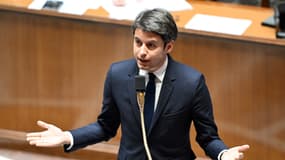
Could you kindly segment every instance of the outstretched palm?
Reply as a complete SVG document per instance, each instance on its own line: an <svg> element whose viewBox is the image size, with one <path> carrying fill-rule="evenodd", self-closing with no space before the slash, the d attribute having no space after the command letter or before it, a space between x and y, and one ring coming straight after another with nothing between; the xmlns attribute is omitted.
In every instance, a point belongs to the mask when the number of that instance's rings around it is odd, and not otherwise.
<svg viewBox="0 0 285 160"><path fill-rule="evenodd" d="M54 125L46 123L42 121L38 121L37 124L41 127L46 129L45 131L28 133L27 136L27 140L31 145L35 145L41 147L52 147L61 146L61 145L70 143L69 137L68 137L67 133L62 131L61 129Z"/></svg>

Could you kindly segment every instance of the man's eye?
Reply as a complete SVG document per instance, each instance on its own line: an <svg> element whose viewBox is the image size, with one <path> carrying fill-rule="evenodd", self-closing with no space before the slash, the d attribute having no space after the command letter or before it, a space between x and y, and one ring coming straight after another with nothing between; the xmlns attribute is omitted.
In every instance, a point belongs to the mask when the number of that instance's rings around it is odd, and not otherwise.
<svg viewBox="0 0 285 160"><path fill-rule="evenodd" d="M156 45L152 43L148 43L150 44L147 44L148 49L152 50L156 48Z"/></svg>
<svg viewBox="0 0 285 160"><path fill-rule="evenodd" d="M141 46L142 44L142 42L138 40L135 40L135 42L137 46Z"/></svg>

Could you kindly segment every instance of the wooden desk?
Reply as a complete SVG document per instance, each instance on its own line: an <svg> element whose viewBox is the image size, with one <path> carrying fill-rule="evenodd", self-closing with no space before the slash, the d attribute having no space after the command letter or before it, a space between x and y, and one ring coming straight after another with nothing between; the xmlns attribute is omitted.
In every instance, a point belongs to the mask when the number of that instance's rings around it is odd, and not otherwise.
<svg viewBox="0 0 285 160"><path fill-rule="evenodd" d="M97 10L89 10L82 16L69 15L52 12L28 10L27 5L32 1L24 0L12 1L0 0L0 107L0 128L24 131L40 130L35 123L39 119L56 124L64 129L75 128L93 122L101 109L102 93L106 71L112 62L132 57L132 38L129 21L108 20L106 11L101 8ZM229 146L247 143L251 145L250 151L246 153L247 159L269 160L267 159L282 160L285 156L285 129L284 125L285 103L285 40L275 39L275 29L259 25L262 21L273 13L271 9L218 3L212 2L190 1L195 10L177 12L173 13L179 27L179 35L173 54L174 58L186 64L193 66L205 74L212 97L216 119L222 137ZM243 36L237 36L189 30L182 28L195 13L200 13L251 19L253 23ZM203 152L194 142L194 133L192 129L191 136L195 152L200 156L204 156ZM108 143L113 144L119 144L120 131L117 136Z"/></svg>

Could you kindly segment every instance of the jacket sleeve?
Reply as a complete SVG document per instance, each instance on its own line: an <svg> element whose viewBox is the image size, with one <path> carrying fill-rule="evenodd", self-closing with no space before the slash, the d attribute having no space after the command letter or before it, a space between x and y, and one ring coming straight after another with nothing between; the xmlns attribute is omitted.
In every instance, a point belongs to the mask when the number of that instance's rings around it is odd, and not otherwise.
<svg viewBox="0 0 285 160"><path fill-rule="evenodd" d="M106 141L115 136L119 127L120 123L120 118L118 109L114 101L114 99L112 95L112 69L110 69L107 74L107 77L105 81L103 99L103 105L102 110L98 117L96 122L77 129L71 130L70 133L72 134L73 140L73 145L69 150L69 146L65 145L64 148L65 152L68 152L76 150L87 146L88 145L94 144L102 141Z"/></svg>
<svg viewBox="0 0 285 160"><path fill-rule="evenodd" d="M205 80L204 76L202 75L199 80L199 82L195 92L193 103L194 108L193 109L193 119L195 128L197 133L196 140L199 144L204 150L206 154L215 160L217 159L219 154L222 150L227 149L227 147L224 143L219 137L217 127L215 123L213 113L212 104L210 96Z"/></svg>

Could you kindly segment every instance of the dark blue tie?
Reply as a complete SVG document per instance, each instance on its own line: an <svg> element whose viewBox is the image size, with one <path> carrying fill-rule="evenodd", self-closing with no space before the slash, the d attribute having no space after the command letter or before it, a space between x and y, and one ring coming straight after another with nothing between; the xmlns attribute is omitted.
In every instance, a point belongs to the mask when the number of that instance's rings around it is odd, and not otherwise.
<svg viewBox="0 0 285 160"><path fill-rule="evenodd" d="M154 74L153 73L149 73L149 80L146 89L145 99L144 112L144 118L146 130L148 131L148 129L151 123L154 111L155 95L155 78L156 78Z"/></svg>

